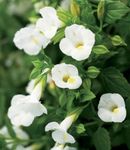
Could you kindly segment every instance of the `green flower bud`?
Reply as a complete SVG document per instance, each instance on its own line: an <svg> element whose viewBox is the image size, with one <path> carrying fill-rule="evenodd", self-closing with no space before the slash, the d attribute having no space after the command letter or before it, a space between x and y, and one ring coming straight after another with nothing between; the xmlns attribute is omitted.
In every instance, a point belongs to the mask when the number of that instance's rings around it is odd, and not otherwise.
<svg viewBox="0 0 130 150"><path fill-rule="evenodd" d="M99 20L102 20L104 16L104 9L105 1L104 0L100 0L99 5L98 3L97 14Z"/></svg>
<svg viewBox="0 0 130 150"><path fill-rule="evenodd" d="M100 71L99 69L93 66L90 66L87 71L87 74L89 78L93 78L93 79L97 77L99 75Z"/></svg>
<svg viewBox="0 0 130 150"><path fill-rule="evenodd" d="M80 134L84 133L86 130L83 124L79 124L76 129L77 133Z"/></svg>
<svg viewBox="0 0 130 150"><path fill-rule="evenodd" d="M70 9L73 16L79 16L80 12L80 8L78 4L73 0L71 2L71 4Z"/></svg>
<svg viewBox="0 0 130 150"><path fill-rule="evenodd" d="M116 35L111 38L112 42L112 43L114 46L125 45L126 46L127 45L124 41L119 35Z"/></svg>
<svg viewBox="0 0 130 150"><path fill-rule="evenodd" d="M109 51L106 46L102 45L98 45L93 47L93 52L98 55L100 55L108 53Z"/></svg>

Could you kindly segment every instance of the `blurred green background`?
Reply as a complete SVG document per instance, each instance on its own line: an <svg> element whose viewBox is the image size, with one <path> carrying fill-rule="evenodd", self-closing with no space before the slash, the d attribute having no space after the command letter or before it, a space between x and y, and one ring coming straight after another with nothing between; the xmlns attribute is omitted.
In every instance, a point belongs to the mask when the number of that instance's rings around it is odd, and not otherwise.
<svg viewBox="0 0 130 150"><path fill-rule="evenodd" d="M32 0L0 0L0 116L6 115L5 114L7 110L4 109L8 108L10 101L11 97L15 94L24 92L24 89L27 83L31 69L31 61L33 58L23 53L23 51L18 50L15 46L13 42L13 37L16 31L30 22L28 22L28 18L32 16L34 12ZM4 122L4 117L0 117L0 125L1 127Z"/></svg>

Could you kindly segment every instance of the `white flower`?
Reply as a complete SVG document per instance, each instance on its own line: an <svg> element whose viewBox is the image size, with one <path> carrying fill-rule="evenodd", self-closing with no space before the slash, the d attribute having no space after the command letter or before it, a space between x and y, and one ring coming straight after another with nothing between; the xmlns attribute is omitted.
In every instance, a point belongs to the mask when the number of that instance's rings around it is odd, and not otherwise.
<svg viewBox="0 0 130 150"><path fill-rule="evenodd" d="M8 139L6 140L7 146L9 149L12 149L13 145L12 143L9 143L13 141L13 138L12 140L10 135L6 126L3 126L0 130L0 134L6 138L10 138L11 139ZM13 129L17 137L18 138L22 140L28 140L29 138L28 134L20 128L15 126L13 126ZM23 145L19 145L15 148L18 150L20 146L21 147Z"/></svg>
<svg viewBox="0 0 130 150"><path fill-rule="evenodd" d="M66 27L65 32L65 38L62 39L60 43L60 48L63 53L67 55L72 57L72 58L77 60L80 61L88 58L91 52L95 42L95 35L91 30L87 29L84 26L80 25L74 24L68 27Z"/></svg>
<svg viewBox="0 0 130 150"><path fill-rule="evenodd" d="M102 121L103 120L105 122L120 122L124 121L124 120L126 117L126 112L125 103L123 97L119 94L115 93L111 94L113 93L106 93L108 94L103 94L100 99L98 107L98 115Z"/></svg>
<svg viewBox="0 0 130 150"><path fill-rule="evenodd" d="M54 141L60 144L70 143L74 143L75 141L74 137L67 132L67 131L72 124L74 120L75 116L76 115L72 115L67 117L59 124L56 122L51 122L46 125L45 130L46 132L51 130L55 130L52 132L52 137Z"/></svg>
<svg viewBox="0 0 130 150"><path fill-rule="evenodd" d="M42 84L41 82L37 84L34 89L32 93L30 94L32 95L26 95L28 96L22 95L16 95L12 98L11 105L8 111L8 116L10 119L13 125L17 126L24 125L22 126L27 126L31 125L33 121L36 118L34 117L40 116L44 113L47 114L47 110L44 105L41 104L40 101L39 102L42 92Z"/></svg>
<svg viewBox="0 0 130 150"><path fill-rule="evenodd" d="M41 31L47 38L51 39L56 33L58 29L61 25L61 22L58 18L56 10L52 7L45 7L41 9L40 8L40 13L43 18L38 19L37 23L36 24L37 29Z"/></svg>
<svg viewBox="0 0 130 150"><path fill-rule="evenodd" d="M80 87L82 83L82 80L78 73L78 70L74 65L62 63L62 64L55 65L52 69L51 71L52 77L52 78L57 86L61 88L76 89Z"/></svg>
<svg viewBox="0 0 130 150"><path fill-rule="evenodd" d="M19 49L23 49L27 54L32 55L37 55L40 51L42 48L42 47L44 48L49 44L50 40L45 37L42 33L39 33L41 32L37 30L34 25L29 25L31 26L25 27L16 32L15 37L14 35L14 40L13 40L15 44Z"/></svg>

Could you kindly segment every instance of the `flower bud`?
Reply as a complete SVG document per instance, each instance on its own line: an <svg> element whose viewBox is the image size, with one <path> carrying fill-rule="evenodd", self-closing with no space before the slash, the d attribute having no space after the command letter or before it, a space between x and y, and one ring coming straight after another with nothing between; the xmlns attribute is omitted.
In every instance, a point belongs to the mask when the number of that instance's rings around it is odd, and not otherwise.
<svg viewBox="0 0 130 150"><path fill-rule="evenodd" d="M77 16L79 16L80 12L80 8L78 4L73 0L72 0L70 8L72 15Z"/></svg>
<svg viewBox="0 0 130 150"><path fill-rule="evenodd" d="M99 5L98 3L97 14L99 20L102 20L104 15L104 7L105 1L104 0L100 0Z"/></svg>
<svg viewBox="0 0 130 150"><path fill-rule="evenodd" d="M112 42L112 43L114 46L125 45L126 47L126 44L122 38L118 35L116 35L111 38Z"/></svg>
<svg viewBox="0 0 130 150"><path fill-rule="evenodd" d="M99 69L93 66L90 66L87 71L87 74L89 78L93 78L93 79L97 77L99 75L100 71Z"/></svg>
<svg viewBox="0 0 130 150"><path fill-rule="evenodd" d="M100 55L108 53L109 51L106 46L102 45L98 45L93 47L93 52L98 55Z"/></svg>

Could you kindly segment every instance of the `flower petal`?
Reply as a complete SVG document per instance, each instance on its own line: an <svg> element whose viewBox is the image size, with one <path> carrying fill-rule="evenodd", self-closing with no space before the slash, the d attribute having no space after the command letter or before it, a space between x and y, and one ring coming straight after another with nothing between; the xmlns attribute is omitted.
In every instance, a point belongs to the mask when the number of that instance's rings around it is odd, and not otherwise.
<svg viewBox="0 0 130 150"><path fill-rule="evenodd" d="M49 123L45 126L45 130L46 132L51 130L55 130L59 128L61 126L56 122L51 122Z"/></svg>
<svg viewBox="0 0 130 150"><path fill-rule="evenodd" d="M56 142L60 144L71 143L75 143L75 139L72 137L74 136L72 136L66 132L61 130L57 130L52 133L52 137L54 140Z"/></svg>

